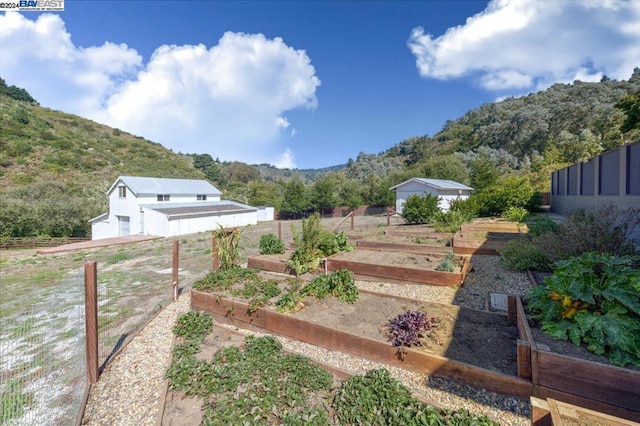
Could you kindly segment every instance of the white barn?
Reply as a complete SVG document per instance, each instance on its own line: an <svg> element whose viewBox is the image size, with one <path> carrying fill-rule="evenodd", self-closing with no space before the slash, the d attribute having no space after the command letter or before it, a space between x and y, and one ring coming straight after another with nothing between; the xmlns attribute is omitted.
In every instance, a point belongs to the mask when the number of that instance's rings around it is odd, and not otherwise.
<svg viewBox="0 0 640 426"><path fill-rule="evenodd" d="M464 199L468 198L473 188L457 182L449 180L421 178L413 178L390 188L396 192L396 212L402 214L404 205L408 197L412 195L424 196L428 194L439 197L438 205L441 211L445 212L449 210L450 202L456 199Z"/></svg>
<svg viewBox="0 0 640 426"><path fill-rule="evenodd" d="M168 237L212 230L222 227L231 227L257 224L259 209L246 205L226 200L221 200L221 193L215 186L204 180L120 176L110 188L107 193L109 201L109 211L101 216L91 219L93 240L136 234L151 235ZM261 220L269 220L265 214L261 214Z"/></svg>

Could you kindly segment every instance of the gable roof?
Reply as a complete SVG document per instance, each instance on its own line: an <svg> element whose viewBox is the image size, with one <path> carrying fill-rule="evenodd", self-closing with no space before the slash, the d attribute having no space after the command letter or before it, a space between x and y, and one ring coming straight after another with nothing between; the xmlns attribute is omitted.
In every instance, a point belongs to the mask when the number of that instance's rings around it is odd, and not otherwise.
<svg viewBox="0 0 640 426"><path fill-rule="evenodd" d="M436 179L424 178L413 178L394 186L389 189L394 190L401 186L413 181L422 184L438 189L466 190L473 190L473 188L457 182L449 180Z"/></svg>
<svg viewBox="0 0 640 426"><path fill-rule="evenodd" d="M110 188L107 193L110 194L115 187L120 183L126 185L136 196L145 195L170 194L173 195L194 195L198 194L215 195L221 195L220 191L210 183L204 180L188 179L180 179L162 178L146 177L120 176Z"/></svg>

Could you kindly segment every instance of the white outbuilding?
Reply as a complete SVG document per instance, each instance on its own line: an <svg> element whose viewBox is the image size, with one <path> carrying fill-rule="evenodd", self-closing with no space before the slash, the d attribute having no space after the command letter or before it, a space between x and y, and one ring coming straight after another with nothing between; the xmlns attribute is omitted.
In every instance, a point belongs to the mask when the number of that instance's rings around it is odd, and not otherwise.
<svg viewBox="0 0 640 426"><path fill-rule="evenodd" d="M92 219L92 240L136 234L151 235L169 237L223 228L258 224L258 209L244 204L221 199L221 192L210 183L204 180L155 178L146 177L120 176L110 188L107 193L109 201L109 212ZM261 214L261 220L269 220L265 214Z"/></svg>
<svg viewBox="0 0 640 426"><path fill-rule="evenodd" d="M392 187L389 189L396 192L396 212L402 214L404 205L408 197L412 195L417 195L421 197L430 194L439 198L438 205L441 211L445 212L449 210L449 207L452 200L468 198L473 188L457 182L449 180L422 178L413 178Z"/></svg>

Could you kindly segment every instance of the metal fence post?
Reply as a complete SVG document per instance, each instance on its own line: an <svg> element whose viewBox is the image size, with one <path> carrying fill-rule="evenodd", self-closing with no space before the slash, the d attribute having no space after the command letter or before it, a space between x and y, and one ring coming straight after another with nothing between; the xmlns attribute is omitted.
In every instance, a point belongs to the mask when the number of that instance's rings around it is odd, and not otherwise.
<svg viewBox="0 0 640 426"><path fill-rule="evenodd" d="M85 276L85 308L86 330L86 358L87 378L91 384L95 384L98 380L99 373L98 368L98 324L97 301L97 261L89 261L84 264Z"/></svg>
<svg viewBox="0 0 640 426"><path fill-rule="evenodd" d="M172 292L173 300L176 301L178 300L178 295L179 277L178 273L179 267L179 240L175 239L173 242L173 251L172 274Z"/></svg>

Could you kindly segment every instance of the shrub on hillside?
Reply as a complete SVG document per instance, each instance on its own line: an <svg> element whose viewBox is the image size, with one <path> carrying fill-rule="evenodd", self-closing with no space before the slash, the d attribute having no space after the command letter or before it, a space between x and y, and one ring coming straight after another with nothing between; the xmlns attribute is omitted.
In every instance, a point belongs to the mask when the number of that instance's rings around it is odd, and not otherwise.
<svg viewBox="0 0 640 426"><path fill-rule="evenodd" d="M546 232L536 238L536 244L543 252L547 254L552 262L563 260L589 252L605 253L619 256L640 254L640 242L631 237L640 233L640 208L630 208L623 210L613 205L604 205L600 207L576 210L559 228L557 232Z"/></svg>
<svg viewBox="0 0 640 426"><path fill-rule="evenodd" d="M538 210L541 202L541 197L534 189L529 182L527 178L508 177L495 184L485 188L473 194L470 198L473 198L472 202L477 203L479 216L498 216L509 209L514 207L527 209L528 211L533 212Z"/></svg>
<svg viewBox="0 0 640 426"><path fill-rule="evenodd" d="M412 195L408 197L403 207L402 217L410 224L417 224L430 223L438 212L440 212L438 205L438 197L430 194L427 194L421 197L417 195Z"/></svg>

